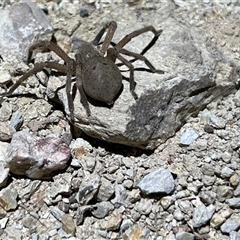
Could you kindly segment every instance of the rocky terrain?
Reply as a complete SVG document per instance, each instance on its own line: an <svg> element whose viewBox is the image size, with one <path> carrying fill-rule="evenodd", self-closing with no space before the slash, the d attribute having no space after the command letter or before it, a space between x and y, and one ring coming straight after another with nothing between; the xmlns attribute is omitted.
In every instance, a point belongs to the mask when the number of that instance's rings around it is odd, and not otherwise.
<svg viewBox="0 0 240 240"><path fill-rule="evenodd" d="M240 49L240 5L235 1L155 1L84 1L36 1L38 4L24 3L12 5L15 1L0 1L1 20L0 27L0 93L2 94L27 71L39 62L46 61L63 62L56 54L48 51L35 52L27 65L27 49L39 40L54 39L72 58L71 41L75 37L91 42L106 22L114 20L119 25L112 41L117 42L128 33L145 26L152 25L158 30L163 28L163 33L145 56L156 68L165 71L163 75L139 70L135 72L136 90L139 99L135 102L129 90L129 82L124 80L122 92L112 108L90 103L92 117L87 117L77 92L74 102L75 112L75 123L70 120L65 91L66 76L50 70L42 71L28 78L9 96L3 97L0 112L0 239L31 239L35 240L54 239L120 239L129 240L152 239L162 240L213 239L240 240L240 176L239 165L240 129L239 55ZM150 32L132 40L125 48L140 53L153 37ZM136 68L145 67L141 60L133 63ZM125 67L120 67L126 79L130 73ZM23 15L18 16L19 8L24 14L25 20L19 20Z"/></svg>

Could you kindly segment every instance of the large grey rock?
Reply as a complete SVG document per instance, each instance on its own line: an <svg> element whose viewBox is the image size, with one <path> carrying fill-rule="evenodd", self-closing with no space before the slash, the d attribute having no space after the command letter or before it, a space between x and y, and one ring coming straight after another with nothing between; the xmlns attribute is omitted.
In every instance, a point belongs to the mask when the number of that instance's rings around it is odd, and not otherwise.
<svg viewBox="0 0 240 240"><path fill-rule="evenodd" d="M22 61L22 60L26 61L28 53L28 48L39 40L50 40L51 38L53 28L52 27L49 20L45 14L35 3L29 1L27 2L22 2L13 4L10 8L6 9L0 11L1 18L0 25L0 48L1 56L4 61L12 62L15 60Z"/></svg>
<svg viewBox="0 0 240 240"><path fill-rule="evenodd" d="M123 90L115 102L112 108L107 108L97 104L90 103L91 116L88 117L84 108L80 102L79 94L77 91L74 103L75 107L75 127L82 130L88 135L111 142L119 143L147 149L153 149L175 134L175 133L183 124L189 115L195 115L209 103L218 98L228 95L235 88L236 76L236 68L235 64L225 57L221 49L208 38L209 33L202 28L198 28L181 23L170 16L162 21L159 17L163 32L153 49L148 52L148 58L154 65L158 69L164 70L166 74L157 74L146 72L139 72L135 71L136 91L139 98L135 102L129 90L129 82L123 81ZM68 113L67 100L64 88L58 94L65 107L66 112ZM121 37L125 36L126 29L117 29L117 31L122 31ZM141 41L140 46L147 42L144 40L144 36L140 36ZM134 28L128 28L127 34L136 29L135 25ZM216 28L212 22L206 24L212 24L212 28ZM221 37L223 33L220 33L218 37Z"/></svg>
<svg viewBox="0 0 240 240"><path fill-rule="evenodd" d="M70 149L67 145L62 139L53 137L43 138L37 137L32 135L26 131L22 131L14 134L10 143L7 162L11 173L20 175L24 175L30 178L37 179L50 179L57 170L60 170L65 168L70 158Z"/></svg>

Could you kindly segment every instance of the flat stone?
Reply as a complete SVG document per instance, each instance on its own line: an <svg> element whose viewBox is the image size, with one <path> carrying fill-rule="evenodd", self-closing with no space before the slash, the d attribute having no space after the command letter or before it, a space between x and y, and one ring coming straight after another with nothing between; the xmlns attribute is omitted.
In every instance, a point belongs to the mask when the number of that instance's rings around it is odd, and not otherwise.
<svg viewBox="0 0 240 240"><path fill-rule="evenodd" d="M53 183L49 191L50 191L50 196L51 198L55 198L57 195L62 194L70 194L71 185L71 181L72 177L71 173L62 173L64 174L59 174L53 177L54 182Z"/></svg>
<svg viewBox="0 0 240 240"><path fill-rule="evenodd" d="M227 218L226 222L223 223L220 228L223 233L227 233L229 234L230 232L238 230L240 227L240 222L235 219L230 219L232 218L228 219Z"/></svg>
<svg viewBox="0 0 240 240"><path fill-rule="evenodd" d="M210 120L214 127L219 128L217 129L221 129L225 127L226 123L226 122L223 118L215 116L216 115L211 115L210 118Z"/></svg>
<svg viewBox="0 0 240 240"><path fill-rule="evenodd" d="M65 213L59 209L60 208L53 206L55 207L50 208L51 213L57 220L61 222L62 221L62 217L63 217Z"/></svg>
<svg viewBox="0 0 240 240"><path fill-rule="evenodd" d="M113 203L115 207L118 207L122 205L126 198L125 195L126 190L123 185L121 185L116 182L115 183L114 190L115 196L111 201L112 205Z"/></svg>
<svg viewBox="0 0 240 240"><path fill-rule="evenodd" d="M6 217L1 219L0 220L0 228L4 229L6 226L6 225L9 220L10 219Z"/></svg>
<svg viewBox="0 0 240 240"><path fill-rule="evenodd" d="M15 133L15 129L9 124L5 122L0 122L0 141L7 141L11 139L13 134Z"/></svg>
<svg viewBox="0 0 240 240"><path fill-rule="evenodd" d="M215 211L215 206L213 205L209 205L207 208L204 204L200 204L200 205L195 208L194 207L193 216L193 227L198 228L205 225L211 218Z"/></svg>
<svg viewBox="0 0 240 240"><path fill-rule="evenodd" d="M159 168L159 169L148 174L142 179L138 185L138 186L143 193L148 195L151 194L168 194L172 192L175 186L174 180L172 175L169 170L163 168Z"/></svg>
<svg viewBox="0 0 240 240"><path fill-rule="evenodd" d="M235 208L240 208L240 198L229 198L231 199L226 199L225 203L226 201L226 205L227 203L230 207Z"/></svg>
<svg viewBox="0 0 240 240"><path fill-rule="evenodd" d="M0 68L0 74L1 78L0 79L0 83L1 85L6 84L11 81L12 77L7 70L4 70L1 66Z"/></svg>
<svg viewBox="0 0 240 240"><path fill-rule="evenodd" d="M37 180L33 180L35 181L32 181L26 186L21 189L21 191L19 191L19 197L22 199L29 200L32 195L39 189L41 185L41 181Z"/></svg>
<svg viewBox="0 0 240 240"><path fill-rule="evenodd" d="M62 139L58 138L51 137L45 138L40 138L33 135L26 131L22 131L14 134L11 141L9 149L8 160L8 164L11 172L20 175L24 175L30 178L37 179L51 179L51 178L57 170L65 169L70 158L70 150L66 143Z"/></svg>
<svg viewBox="0 0 240 240"><path fill-rule="evenodd" d="M110 217L108 217L110 218L101 222L100 223L101 228L109 231L114 231L119 230L121 223L123 219L123 217L121 213L119 213L119 209L115 209L117 210L114 210Z"/></svg>
<svg viewBox="0 0 240 240"><path fill-rule="evenodd" d="M62 227L63 229L66 233L74 235L76 230L75 224L72 217L68 214L64 214L62 217Z"/></svg>
<svg viewBox="0 0 240 240"><path fill-rule="evenodd" d="M177 202L179 207L182 212L188 215L191 215L192 209L192 205L190 201L188 200L178 200Z"/></svg>
<svg viewBox="0 0 240 240"><path fill-rule="evenodd" d="M109 202L104 201L99 203L98 203L94 206L98 209L92 211L92 215L96 217L97 218L101 219L107 216L109 213L110 212L114 210L114 206L113 204Z"/></svg>
<svg viewBox="0 0 240 240"><path fill-rule="evenodd" d="M176 234L176 240L194 240L194 234L193 234L186 232L180 232Z"/></svg>
<svg viewBox="0 0 240 240"><path fill-rule="evenodd" d="M182 146L188 146L192 144L199 136L197 132L195 130L191 129L186 129L188 130L184 131L185 132L181 135L179 145Z"/></svg>
<svg viewBox="0 0 240 240"><path fill-rule="evenodd" d="M217 197L218 201L222 202L229 198L231 198L233 195L233 188L228 186L219 186L217 189L216 194L217 192Z"/></svg>
<svg viewBox="0 0 240 240"><path fill-rule="evenodd" d="M234 174L234 170L233 170L230 168L226 166L222 168L220 176L223 178L229 178Z"/></svg>
<svg viewBox="0 0 240 240"><path fill-rule="evenodd" d="M239 233L235 231L231 231L229 235L230 235L230 240L240 240L240 234Z"/></svg>
<svg viewBox="0 0 240 240"><path fill-rule="evenodd" d="M18 205L17 202L18 193L17 192L13 185L12 184L5 188L0 191L0 205L3 209L7 211L16 209Z"/></svg>
<svg viewBox="0 0 240 240"><path fill-rule="evenodd" d="M97 199L100 201L105 201L109 200L112 195L113 197L114 191L114 185L109 180L105 178L101 178L101 184L97 195Z"/></svg>
<svg viewBox="0 0 240 240"><path fill-rule="evenodd" d="M7 102L3 102L2 105L2 107L0 109L0 120L1 122L5 122L9 120L12 114L12 105Z"/></svg>
<svg viewBox="0 0 240 240"><path fill-rule="evenodd" d="M100 184L100 177L97 175L89 175L88 177L83 180L81 185L79 186L79 190L75 198L79 204L80 203L82 205L87 205L95 196L97 191L98 191Z"/></svg>

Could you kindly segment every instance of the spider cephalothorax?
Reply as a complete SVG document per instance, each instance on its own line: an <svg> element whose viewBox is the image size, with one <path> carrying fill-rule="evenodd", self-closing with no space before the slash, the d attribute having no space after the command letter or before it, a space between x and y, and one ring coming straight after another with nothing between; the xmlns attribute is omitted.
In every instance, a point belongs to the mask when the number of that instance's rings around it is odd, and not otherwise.
<svg viewBox="0 0 240 240"><path fill-rule="evenodd" d="M89 117L91 114L88 101L86 95L96 100L104 102L108 104L112 104L122 85L122 76L118 67L115 63L116 59L117 59L129 68L130 74L129 80L130 84L130 90L134 98L137 99L137 95L134 91L135 86L134 79L134 68L132 64L135 60L140 60L144 61L148 68L148 71L152 72L163 73L163 71L155 69L155 67L142 55L148 51L158 38L162 32L162 30L158 31L152 26L145 27L135 31L124 37L116 44L112 43L112 39L117 27L116 22L112 21L104 26L93 41L90 43L80 40L74 40L75 60L69 57L57 44L52 42L42 41L30 47L29 52L36 48L45 47L54 52L61 58L64 60L64 64L49 61L35 64L35 67L26 73L5 93L1 97L10 96L19 85L30 76L45 68L55 69L60 72L67 74L66 87L66 92L68 101L68 105L71 119L74 120L74 113L73 98L71 92L71 87L72 77L76 75L76 84L81 96L81 101ZM150 43L143 50L140 54L129 51L123 48L132 39L148 31L154 32L154 37ZM100 48L96 48L106 30L108 31L102 43ZM123 55L134 57L130 61L123 57Z"/></svg>

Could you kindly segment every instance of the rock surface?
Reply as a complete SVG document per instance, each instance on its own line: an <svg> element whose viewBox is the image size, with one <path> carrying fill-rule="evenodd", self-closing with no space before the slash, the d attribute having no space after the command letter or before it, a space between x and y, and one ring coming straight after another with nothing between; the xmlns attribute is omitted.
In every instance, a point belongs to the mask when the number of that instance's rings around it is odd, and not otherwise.
<svg viewBox="0 0 240 240"><path fill-rule="evenodd" d="M7 163L11 172L15 174L22 175L35 179L50 179L55 172L65 168L70 158L70 150L64 141L58 138L39 138L30 134L26 131L21 131L23 132L18 132L13 135L9 148L9 152L8 156Z"/></svg>
<svg viewBox="0 0 240 240"><path fill-rule="evenodd" d="M0 187L2 187L6 186L9 172L9 168L5 166L7 166L7 160L6 162L8 152L8 148L9 144L5 142L0 142Z"/></svg>
<svg viewBox="0 0 240 240"><path fill-rule="evenodd" d="M167 169L161 168L151 173L150 173L143 178L138 185L138 186L143 193L147 195L154 194L168 194L172 192L174 188L174 180L171 174Z"/></svg>
<svg viewBox="0 0 240 240"><path fill-rule="evenodd" d="M92 113L91 117L87 117L85 110L80 103L79 95L77 94L75 98L75 126L83 131L88 135L111 142L118 143L148 149L153 149L164 142L176 132L190 115L195 115L209 103L234 91L237 78L236 71L237 67L229 57L222 51L220 46L209 40L212 33L212 29L217 28L215 21L210 22L203 19L202 25L197 27L192 25L187 21L176 19L174 9L166 19L158 19L154 26L159 26L160 21L163 32L152 51L152 55L155 57L154 66L165 71L162 75L147 73L135 73L136 88L136 92L139 97L137 101L134 100L129 90L129 83L123 82L124 87L123 91L111 109L91 105L90 109ZM63 102L66 110L67 108L66 97L63 90L58 95ZM227 35L219 30L217 38L221 38ZM160 9L157 16L162 16L165 9ZM122 38L127 30L121 31L121 25L117 31L122 32ZM142 43L139 47L146 41L141 39ZM234 42L239 41L237 36ZM129 28L129 33L134 29ZM210 26L208 30L206 25Z"/></svg>
<svg viewBox="0 0 240 240"><path fill-rule="evenodd" d="M1 56L3 60L9 62L18 61L22 60L27 61L28 52L28 48L35 43L40 40L51 40L52 28L50 22L43 11L30 1L15 3L9 8L1 10L0 35L0 48Z"/></svg>

